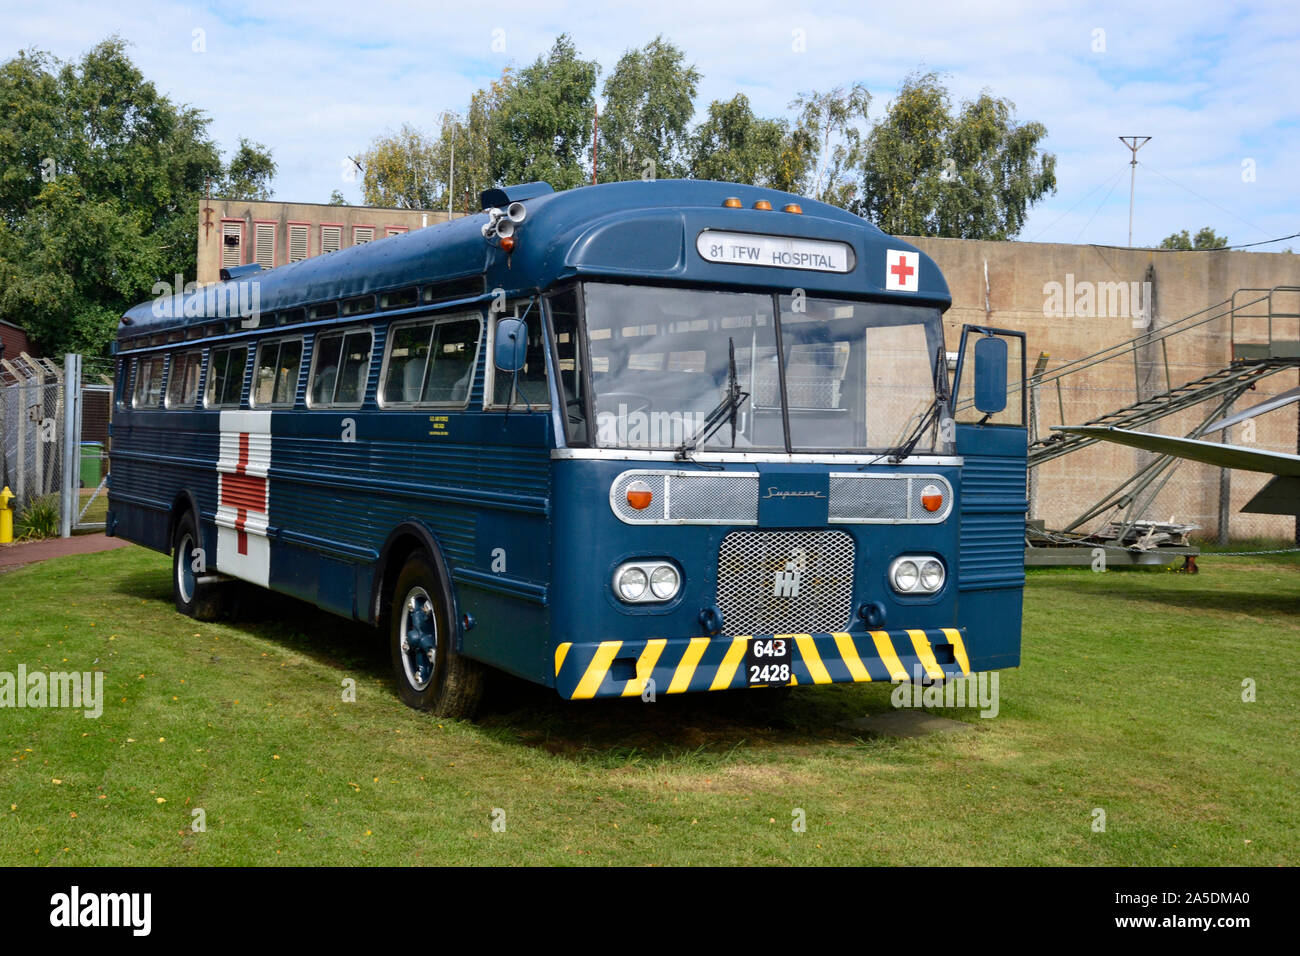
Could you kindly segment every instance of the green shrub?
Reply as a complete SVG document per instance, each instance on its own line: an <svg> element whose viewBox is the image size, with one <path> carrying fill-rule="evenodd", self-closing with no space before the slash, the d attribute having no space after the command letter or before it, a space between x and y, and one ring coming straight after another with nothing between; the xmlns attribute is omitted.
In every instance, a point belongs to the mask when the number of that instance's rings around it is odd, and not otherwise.
<svg viewBox="0 0 1300 956"><path fill-rule="evenodd" d="M57 495L47 495L31 502L26 509L17 516L15 524L15 538L20 541L35 540L55 536L59 534L60 516L59 499Z"/></svg>

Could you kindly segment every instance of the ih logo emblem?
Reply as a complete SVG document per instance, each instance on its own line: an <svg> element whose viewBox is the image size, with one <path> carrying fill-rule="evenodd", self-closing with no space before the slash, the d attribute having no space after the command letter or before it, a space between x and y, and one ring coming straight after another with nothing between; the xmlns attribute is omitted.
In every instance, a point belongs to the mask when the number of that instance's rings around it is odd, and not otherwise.
<svg viewBox="0 0 1300 956"><path fill-rule="evenodd" d="M805 550L801 548L796 548L791 551L791 556L784 564L782 568L776 571L772 595L776 597L797 598L800 594L802 573L806 570L807 559Z"/></svg>

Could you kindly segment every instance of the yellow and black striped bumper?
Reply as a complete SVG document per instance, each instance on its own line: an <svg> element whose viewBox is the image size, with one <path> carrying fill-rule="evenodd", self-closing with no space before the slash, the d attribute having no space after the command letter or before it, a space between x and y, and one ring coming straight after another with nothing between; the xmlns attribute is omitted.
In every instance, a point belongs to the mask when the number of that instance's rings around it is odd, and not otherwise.
<svg viewBox="0 0 1300 956"><path fill-rule="evenodd" d="M557 691L563 698L574 699L641 696L651 678L656 693L680 693L739 688L748 685L743 666L747 644L752 638L781 637L792 640L793 685L875 681L889 682L910 681L918 672L936 680L964 676L971 672L962 628L873 631L863 633L833 632L775 635L755 635L567 643L556 646L554 661Z"/></svg>

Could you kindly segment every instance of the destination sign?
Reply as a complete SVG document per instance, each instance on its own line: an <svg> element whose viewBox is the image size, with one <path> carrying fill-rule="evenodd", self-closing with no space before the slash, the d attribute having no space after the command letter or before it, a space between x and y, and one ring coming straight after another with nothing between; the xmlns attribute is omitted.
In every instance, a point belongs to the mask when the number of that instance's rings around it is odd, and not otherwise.
<svg viewBox="0 0 1300 956"><path fill-rule="evenodd" d="M853 266L853 248L847 243L799 238L705 230L697 236L697 250L701 257L710 262L841 273L850 272Z"/></svg>

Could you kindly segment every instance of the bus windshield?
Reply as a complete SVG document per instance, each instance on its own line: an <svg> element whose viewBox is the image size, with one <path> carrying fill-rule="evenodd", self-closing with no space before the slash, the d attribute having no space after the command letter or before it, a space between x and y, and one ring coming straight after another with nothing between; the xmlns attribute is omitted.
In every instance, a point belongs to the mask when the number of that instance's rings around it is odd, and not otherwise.
<svg viewBox="0 0 1300 956"><path fill-rule="evenodd" d="M935 369L943 348L938 309L759 293L710 291L590 282L582 288L595 420L595 446L610 448L676 449L686 443L698 449L848 453L887 451L906 441L931 409L936 397ZM734 433L727 404L724 423L710 432L705 426L711 412L727 401L734 371L738 395ZM919 437L913 452L934 452L937 436L933 427ZM570 395L570 438L574 437L574 407L584 403Z"/></svg>

